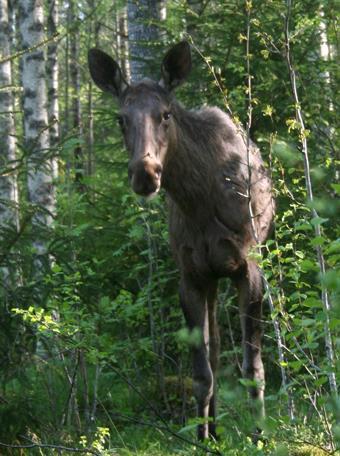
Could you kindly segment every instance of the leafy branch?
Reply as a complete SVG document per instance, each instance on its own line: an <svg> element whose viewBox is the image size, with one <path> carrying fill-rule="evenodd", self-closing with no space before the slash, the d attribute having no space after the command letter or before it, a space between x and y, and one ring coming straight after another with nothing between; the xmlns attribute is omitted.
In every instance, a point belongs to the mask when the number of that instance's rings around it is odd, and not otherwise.
<svg viewBox="0 0 340 456"><path fill-rule="evenodd" d="M307 200L311 208L311 213L314 220L318 220L319 216L313 204L314 200L311 179L307 138L308 135L305 127L304 118L298 93L296 73L292 60L291 49L290 24L292 5L291 0L286 0L285 30L285 56L290 78L291 91L295 106L295 111L296 121L299 125L300 131L299 137L301 145L304 167L305 182L307 194ZM337 386L335 374L335 358L330 327L330 315L331 307L328 290L323 282L321 296L324 308L325 320L324 326L325 330L325 342L330 371L328 374L330 389L333 394L337 397ZM322 246L317 244L316 249L321 279L325 278L326 269ZM320 223L314 223L314 233L317 238L322 236Z"/></svg>

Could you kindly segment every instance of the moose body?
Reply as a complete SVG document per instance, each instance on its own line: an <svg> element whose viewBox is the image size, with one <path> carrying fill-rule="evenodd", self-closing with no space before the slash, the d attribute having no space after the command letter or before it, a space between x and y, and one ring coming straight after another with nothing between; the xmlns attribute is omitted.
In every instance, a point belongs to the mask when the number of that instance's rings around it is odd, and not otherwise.
<svg viewBox="0 0 340 456"><path fill-rule="evenodd" d="M128 85L123 78L118 64L101 51L94 49L89 52L89 66L94 81L103 91L110 92L118 98L120 107L120 123L130 157L129 176L133 190L137 193L147 197L156 194L162 186L169 196L169 232L171 245L180 273L180 301L189 331L198 328L202 336L201 343L192 347L194 391L198 407L198 416L203 419L198 428L198 438L216 437L215 423L216 409L216 379L220 344L216 308L216 299L218 280L223 277L230 277L238 289L243 343L243 377L254 381L250 389L250 395L257 403L260 416L264 414L263 398L264 390L264 372L261 354L262 279L256 263L249 258L249 252L256 241L263 242L267 237L271 227L273 215L271 185L258 150L252 142L248 148L242 130L234 124L230 117L214 106L195 111L187 111L174 98L172 90L185 80L191 69L190 46L185 42L181 42L168 51L162 63L162 80L158 83L147 79Z"/></svg>

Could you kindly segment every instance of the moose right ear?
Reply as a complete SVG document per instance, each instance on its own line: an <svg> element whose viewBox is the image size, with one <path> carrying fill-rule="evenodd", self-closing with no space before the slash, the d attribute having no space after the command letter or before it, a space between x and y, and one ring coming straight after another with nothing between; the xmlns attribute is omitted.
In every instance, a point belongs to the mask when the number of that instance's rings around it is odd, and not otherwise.
<svg viewBox="0 0 340 456"><path fill-rule="evenodd" d="M162 77L160 81L160 85L171 91L184 82L190 73L192 64L191 57L190 44L186 41L182 41L177 44L170 49L166 54L163 60L161 68Z"/></svg>
<svg viewBox="0 0 340 456"><path fill-rule="evenodd" d="M121 70L118 64L108 55L99 49L94 48L88 51L88 63L91 76L96 85L103 91L112 93L118 98L128 86L127 81L123 78Z"/></svg>

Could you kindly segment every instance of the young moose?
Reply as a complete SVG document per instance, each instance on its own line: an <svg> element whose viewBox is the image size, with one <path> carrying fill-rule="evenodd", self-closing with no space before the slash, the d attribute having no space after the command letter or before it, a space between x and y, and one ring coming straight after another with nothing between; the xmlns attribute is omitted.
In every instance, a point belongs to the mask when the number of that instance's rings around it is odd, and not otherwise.
<svg viewBox="0 0 340 456"><path fill-rule="evenodd" d="M218 279L229 276L238 289L243 340L243 376L254 381L250 389L251 398L259 404L260 414L263 414L264 372L261 356L261 327L262 287L261 276L257 266L247 255L254 244L254 227L259 242L264 241L269 233L273 216L273 208L271 194L271 183L264 168L258 149L251 143L249 154L242 132L224 112L214 106L195 111L187 111L174 99L173 90L187 78L191 69L191 59L190 48L187 42L180 42L166 53L161 68L161 79L158 83L147 78L129 85L124 79L118 64L102 51L93 48L89 53L89 66L92 78L100 89L115 96L118 100L120 108L119 122L130 157L128 173L132 188L138 194L147 197L154 195L163 187L169 198L169 228L171 244L180 272L180 301L189 330L198 327L202 334L202 342L192 349L194 389L198 407L198 416L204 419L198 427L198 438L215 437L216 391L216 376L219 354L219 333L216 314L216 298Z"/></svg>

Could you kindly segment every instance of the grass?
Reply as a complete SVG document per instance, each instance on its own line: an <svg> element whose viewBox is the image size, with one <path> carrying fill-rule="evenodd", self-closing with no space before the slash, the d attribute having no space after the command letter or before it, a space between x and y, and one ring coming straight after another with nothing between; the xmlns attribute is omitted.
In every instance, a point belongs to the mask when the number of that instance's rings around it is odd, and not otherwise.
<svg viewBox="0 0 340 456"><path fill-rule="evenodd" d="M322 424L314 416L309 417L308 425L303 425L303 404L297 404L300 415L295 423L290 423L285 413L286 401L284 396L267 394L266 398L267 418L261 425L264 432L264 443L260 441L256 447L250 439L255 424L249 409L245 388L235 383L231 384L226 383L220 384L219 398L218 433L221 439L217 442L204 442L205 446L226 456L313 456L340 455L340 452L331 452ZM197 446L195 429L197 422L193 417L184 427L167 420L163 423L138 396L132 395L123 383L113 388L111 381L109 391L115 390L120 393L98 406L97 419L94 425L97 429L88 435L84 444L89 448L94 448L103 456L168 456L172 455L193 456L202 456L208 454ZM53 427L53 415L46 414L42 417L35 407L30 413L31 417L39 417L39 422L32 421L23 427L17 428L14 434L19 438L10 438L2 432L0 427L1 441L8 442L23 443L22 434L34 436L35 441L46 443L60 443L72 447L81 447L80 439L70 427L62 429ZM13 450L4 451L0 447L0 455L17 456L48 456L76 454L47 449ZM147 396L148 400L155 399L159 410L162 406L157 397L152 398L151 392ZM185 443L179 436L190 441ZM0 413L0 419L6 416ZM102 397L107 397L102 390Z"/></svg>

